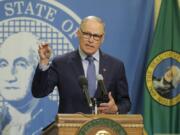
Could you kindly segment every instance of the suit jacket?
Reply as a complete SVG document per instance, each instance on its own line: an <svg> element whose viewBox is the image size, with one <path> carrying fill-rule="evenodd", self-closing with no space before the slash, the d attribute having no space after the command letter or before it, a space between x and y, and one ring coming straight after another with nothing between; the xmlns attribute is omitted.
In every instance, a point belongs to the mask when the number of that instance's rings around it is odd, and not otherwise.
<svg viewBox="0 0 180 135"><path fill-rule="evenodd" d="M37 66L33 80L32 85L32 92L33 96L38 98L46 96L53 91L54 87L57 86L58 88L60 98L59 103L59 113L75 113L79 112L86 113L91 113L91 109L89 107L83 92L79 84L78 80L79 76L84 75L83 67L80 56L78 50L66 54L55 57L50 66L48 70L42 72ZM99 73L103 75L105 85L108 91L111 91L112 95L115 100L116 104L117 104L119 113L127 113L130 109L131 104L128 93L128 86L125 74L124 64L120 61L100 51L100 60ZM97 89L95 96L96 97L100 96L100 91Z"/></svg>

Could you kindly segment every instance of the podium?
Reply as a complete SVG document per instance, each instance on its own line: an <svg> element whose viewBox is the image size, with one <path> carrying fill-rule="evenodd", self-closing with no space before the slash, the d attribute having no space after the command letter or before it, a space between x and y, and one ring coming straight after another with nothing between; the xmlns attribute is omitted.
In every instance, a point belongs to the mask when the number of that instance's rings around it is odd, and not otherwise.
<svg viewBox="0 0 180 135"><path fill-rule="evenodd" d="M121 129L118 131L122 130L122 135L125 133L124 132L128 135L143 135L143 119L141 115L126 115L128 114L123 115L99 114L98 115L92 114L57 114L56 119L54 122L43 131L42 135L88 135L121 135L120 133L115 133L111 128L117 129L117 123ZM83 130L85 131L85 132L89 130L89 133L85 134L79 132ZM100 132L108 132L106 133L100 133L98 134L97 131ZM112 124L114 126L109 126ZM104 122L104 121L108 121L109 122ZM102 127L101 125L102 123Z"/></svg>

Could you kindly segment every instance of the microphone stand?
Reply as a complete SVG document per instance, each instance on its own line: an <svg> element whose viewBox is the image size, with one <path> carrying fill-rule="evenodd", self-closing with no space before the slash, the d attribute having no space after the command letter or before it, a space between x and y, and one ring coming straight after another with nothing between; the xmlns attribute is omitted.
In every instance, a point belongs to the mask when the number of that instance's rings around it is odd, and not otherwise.
<svg viewBox="0 0 180 135"><path fill-rule="evenodd" d="M96 98L91 98L91 99L93 103L92 110L92 114L93 114L97 115L98 113L97 100Z"/></svg>

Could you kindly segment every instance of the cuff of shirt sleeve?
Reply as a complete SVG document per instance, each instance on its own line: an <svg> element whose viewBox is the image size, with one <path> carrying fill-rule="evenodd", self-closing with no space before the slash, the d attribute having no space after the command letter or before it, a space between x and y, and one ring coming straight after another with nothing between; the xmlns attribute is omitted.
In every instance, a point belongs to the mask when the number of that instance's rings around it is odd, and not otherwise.
<svg viewBox="0 0 180 135"><path fill-rule="evenodd" d="M50 64L46 65L42 64L39 64L39 69L43 71L46 71L50 66Z"/></svg>

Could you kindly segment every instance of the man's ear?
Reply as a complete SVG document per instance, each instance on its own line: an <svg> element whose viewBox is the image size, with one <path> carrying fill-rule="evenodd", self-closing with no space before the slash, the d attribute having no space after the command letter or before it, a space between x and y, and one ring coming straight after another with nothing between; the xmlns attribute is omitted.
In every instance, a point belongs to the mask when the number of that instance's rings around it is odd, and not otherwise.
<svg viewBox="0 0 180 135"><path fill-rule="evenodd" d="M76 33L77 37L80 37L80 30L78 29Z"/></svg>
<svg viewBox="0 0 180 135"><path fill-rule="evenodd" d="M104 41L104 39L105 35L104 33L101 40L101 45Z"/></svg>

